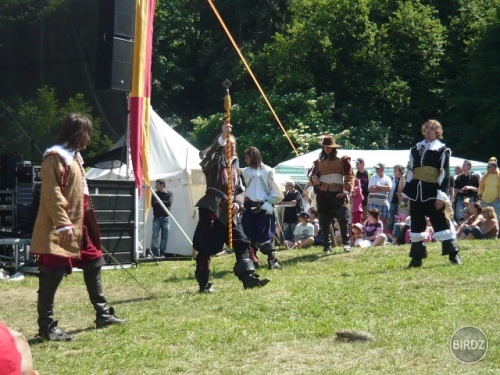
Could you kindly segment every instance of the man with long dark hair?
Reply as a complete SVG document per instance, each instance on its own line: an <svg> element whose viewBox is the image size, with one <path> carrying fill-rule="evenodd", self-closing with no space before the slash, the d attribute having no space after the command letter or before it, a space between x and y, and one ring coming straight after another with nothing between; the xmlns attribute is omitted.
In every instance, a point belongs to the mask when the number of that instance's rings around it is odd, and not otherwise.
<svg viewBox="0 0 500 375"><path fill-rule="evenodd" d="M52 341L71 341L75 337L59 328L53 312L56 292L64 276L72 273L73 267L81 267L90 300L96 312L96 327L100 328L114 324L122 324L126 320L115 317L113 308L109 307L103 291L101 276L101 267L105 264L102 251L99 230L91 202L81 155L79 151L85 149L90 141L93 129L92 122L84 115L71 113L65 117L61 130L52 147L46 150L41 167L41 178L42 182L40 206L34 228L31 247L31 253L39 255L39 266L38 315L39 337Z"/></svg>
<svg viewBox="0 0 500 375"><path fill-rule="evenodd" d="M242 175L246 186L244 208L242 222L243 230L252 242L252 248L255 250L260 249L263 254L267 255L269 269L279 269L281 267L275 255L275 250L274 237L276 229L276 222L274 212L274 205L282 200L283 196L281 191L275 182L275 173L274 169L264 164L262 160L262 156L259 150L255 147L249 147L245 152L245 161L248 166L242 170Z"/></svg>
<svg viewBox="0 0 500 375"><path fill-rule="evenodd" d="M228 183L232 183L232 237L234 250L236 257L236 262L233 269L234 273L242 282L245 289L258 287L266 285L270 280L260 278L255 272L255 266L249 255L249 249L250 243L242 228L238 213L243 208L244 200L244 191L239 174L238 161L236 153L236 139L231 135L232 125L225 122L222 127L222 133L215 140L206 153L200 164L206 177L207 189L204 196L196 203L199 210L199 219L193 240L193 247L197 251L195 276L199 286L199 293L214 293L210 279L210 261L212 256L220 252L224 244L229 244ZM230 170L227 156L230 147L232 158ZM232 182L228 177L231 170ZM231 137L229 142L227 136Z"/></svg>
<svg viewBox="0 0 500 375"><path fill-rule="evenodd" d="M349 218L348 205L349 195L353 189L354 181L354 177L349 157L345 156L340 159L337 155L337 149L342 146L336 144L334 136L326 135L322 137L322 150L320 154L319 159L314 162L314 165L309 174L310 180L315 188L320 227L323 234L324 242L324 252L328 254L332 252L332 242L330 228L333 218L337 219L339 223L342 239L343 248L346 252L350 251L348 222Z"/></svg>

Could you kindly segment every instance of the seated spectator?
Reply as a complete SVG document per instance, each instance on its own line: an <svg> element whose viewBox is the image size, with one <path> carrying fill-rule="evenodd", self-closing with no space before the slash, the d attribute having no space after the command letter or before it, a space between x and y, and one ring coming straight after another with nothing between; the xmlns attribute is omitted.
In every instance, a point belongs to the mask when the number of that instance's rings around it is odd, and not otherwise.
<svg viewBox="0 0 500 375"><path fill-rule="evenodd" d="M352 233L353 233L350 239L351 246L356 246L356 241L361 240L363 240L364 237L363 226L361 223L354 223L352 227Z"/></svg>
<svg viewBox="0 0 500 375"><path fill-rule="evenodd" d="M459 224L462 223L468 219L471 215L471 211L470 200L469 198L465 198L463 201L463 206L464 208L459 213L458 211L456 216L459 218Z"/></svg>
<svg viewBox="0 0 500 375"><path fill-rule="evenodd" d="M314 229L314 245L323 245L321 230L319 225L319 221L317 209L316 207L310 207L308 211L310 217L309 220L312 225L313 225Z"/></svg>
<svg viewBox="0 0 500 375"><path fill-rule="evenodd" d="M296 247L300 248L304 248L308 247L314 243L314 227L309 221L309 214L304 211L299 214L299 224L295 227L294 232L294 242L290 241L285 241L286 246L291 249Z"/></svg>
<svg viewBox="0 0 500 375"><path fill-rule="evenodd" d="M408 231L411 226L411 217L404 214L399 214L395 216L396 222L394 226L393 238L392 241L393 245L401 245L407 243L411 243L406 241Z"/></svg>
<svg viewBox="0 0 500 375"><path fill-rule="evenodd" d="M38 375L38 372L33 369L33 361L30 347L24 335L16 331L10 329L0 322L0 374L4 375Z"/></svg>
<svg viewBox="0 0 500 375"><path fill-rule="evenodd" d="M463 229L462 234L465 238L470 239L494 239L498 238L499 229L499 225L496 213L493 207L485 207L482 211L483 216L483 220L478 225L474 225L468 226Z"/></svg>
<svg viewBox="0 0 500 375"><path fill-rule="evenodd" d="M464 221L460 224L457 230L457 237L460 239L465 239L466 235L462 233L465 228L470 227L479 226L479 225L483 219L482 212L482 207L480 202L474 202L467 208L471 215Z"/></svg>
<svg viewBox="0 0 500 375"><path fill-rule="evenodd" d="M384 227L382 222L379 217L380 214L378 209L374 208L372 209L368 209L367 218L363 224L364 234L363 239L356 240L356 247L362 247L383 246L385 245L387 238L384 232Z"/></svg>

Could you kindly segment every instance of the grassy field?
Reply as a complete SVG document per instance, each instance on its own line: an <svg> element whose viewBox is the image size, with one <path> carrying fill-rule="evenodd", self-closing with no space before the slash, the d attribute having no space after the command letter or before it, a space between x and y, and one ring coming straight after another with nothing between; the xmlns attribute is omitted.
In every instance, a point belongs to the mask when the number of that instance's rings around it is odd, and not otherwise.
<svg viewBox="0 0 500 375"><path fill-rule="evenodd" d="M339 246L333 255L323 255L320 248L279 251L278 256L284 265L282 270L260 270L261 276L271 278L272 282L262 289L246 290L232 273L234 255L214 258L212 262L215 295L199 295L194 277L194 260L141 264L138 268L129 270L148 289L148 293L122 270L103 271L105 291L118 316L129 318L126 325L97 330L92 327L95 316L87 297L81 273L75 273L64 280L56 298L56 316L62 328L77 335L76 341L68 343L41 342L32 339L36 333L36 293L38 281L36 276L28 276L21 282L0 282L0 319L30 338L36 368L43 374L369 374L496 374L500 373L499 286L500 254L497 241L462 241L461 246L464 266L453 266L440 253L440 244L430 244L430 255L421 269L407 269L409 246L362 249L355 249L350 253L342 253ZM455 330L465 326L476 326L485 333L489 341L489 350L482 360L474 364L464 364L455 359L450 350L450 340ZM336 341L336 330L361 329L371 333L375 339L368 343L345 343Z"/></svg>

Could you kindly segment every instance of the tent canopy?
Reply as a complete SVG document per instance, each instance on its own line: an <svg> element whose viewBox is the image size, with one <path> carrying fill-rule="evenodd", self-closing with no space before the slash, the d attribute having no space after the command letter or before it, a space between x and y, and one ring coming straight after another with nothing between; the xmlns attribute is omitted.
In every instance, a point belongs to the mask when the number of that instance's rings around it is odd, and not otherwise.
<svg viewBox="0 0 500 375"><path fill-rule="evenodd" d="M198 218L197 210L195 204L204 193L206 189L205 179L201 169L199 151L161 119L155 111L151 109L150 148L149 168L152 187L156 179L165 179L167 189L173 193L173 201L171 209L172 214L187 235L192 239ZM129 162L116 168L112 168L117 161L109 161L98 164L98 168L92 168L87 173L87 179L106 180L134 180L132 165L129 158ZM171 220L167 249L167 253L189 256L193 253L192 246L175 224ZM152 209L146 218L140 218L138 225L143 225L143 239L145 248L150 248L152 227ZM114 145L112 149L122 148L126 141L125 135L121 140ZM137 208L140 212L144 212L144 202Z"/></svg>
<svg viewBox="0 0 500 375"><path fill-rule="evenodd" d="M400 165L407 166L409 158L409 150L361 150L339 149L338 156L350 156L352 168L355 168L355 162L357 158L364 158L366 170L375 172L374 165L380 162L386 165L386 174L392 176L393 172L392 168L396 165ZM290 175L292 179L296 182L304 184L308 183L307 171L312 167L313 163L319 156L321 149L316 150L303 155L278 164L275 169L278 174L283 174ZM473 171L483 173L486 171L487 163L471 160ZM451 174L455 166L462 166L464 159L452 156L450 162Z"/></svg>

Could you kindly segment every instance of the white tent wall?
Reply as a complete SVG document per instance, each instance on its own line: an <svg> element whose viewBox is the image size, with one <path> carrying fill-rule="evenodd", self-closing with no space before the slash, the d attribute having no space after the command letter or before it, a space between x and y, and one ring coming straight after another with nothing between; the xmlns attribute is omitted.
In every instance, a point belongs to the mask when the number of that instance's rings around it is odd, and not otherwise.
<svg viewBox="0 0 500 375"><path fill-rule="evenodd" d="M361 150L339 149L338 156L349 156L351 159L351 164L354 169L356 158L363 158L367 169L374 172L374 165L380 162L386 165L386 174L392 176L393 172L392 168L396 165L400 165L407 166L409 158L409 150ZM290 176L295 181L301 183L308 183L307 173L308 169L312 167L314 161L318 159L321 149L316 150L303 155L278 164L275 169L278 174L285 174ZM471 160L473 171L478 172L485 173L487 164L482 162ZM454 175L454 166L462 166L464 159L452 156L450 162L451 175Z"/></svg>
<svg viewBox="0 0 500 375"><path fill-rule="evenodd" d="M188 237L192 239L198 219L198 213L195 204L203 195L206 189L205 177L201 170L200 164L199 151L176 132L151 109L150 149L149 166L151 183L153 190L156 179L164 179L168 190L173 192L173 201L171 209L172 214ZM139 235L137 240L140 244L138 251L143 253L146 248L151 248L152 224L153 216L151 210L145 219L144 200L145 194L142 195L137 208L139 215L138 225ZM185 256L192 256L193 252L192 246L174 222L170 219L170 228L167 252L173 254ZM87 173L87 179L106 180L134 180L131 163L129 158L128 165L123 165L119 168L109 169L92 168ZM122 146L126 140L124 136L113 148Z"/></svg>

